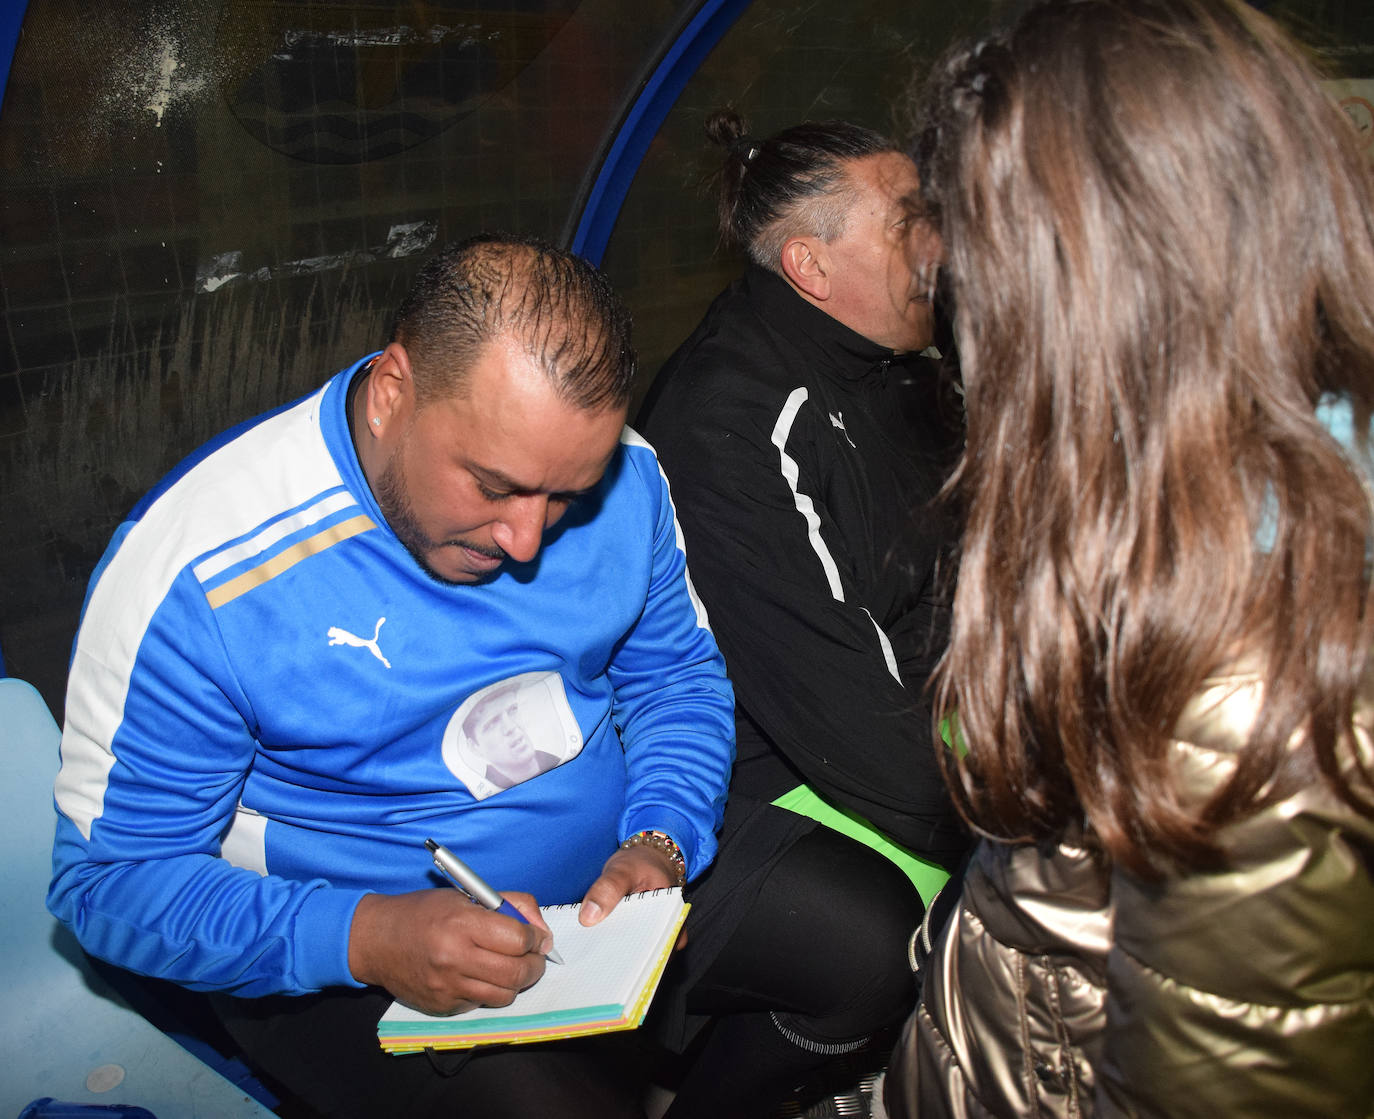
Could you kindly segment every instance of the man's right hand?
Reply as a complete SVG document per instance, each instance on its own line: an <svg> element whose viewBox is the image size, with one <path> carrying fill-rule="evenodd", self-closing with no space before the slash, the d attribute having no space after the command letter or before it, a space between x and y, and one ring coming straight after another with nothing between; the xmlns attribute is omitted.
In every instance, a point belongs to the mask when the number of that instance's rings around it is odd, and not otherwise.
<svg viewBox="0 0 1374 1119"><path fill-rule="evenodd" d="M367 894L357 906L349 933L349 965L354 978L363 983L382 986L403 1004L430 1014L451 1014L480 1005L505 1006L542 976L545 966L544 954L553 943L532 896L514 893L505 895L530 921L531 925L480 907L455 890L430 889L399 895Z"/></svg>

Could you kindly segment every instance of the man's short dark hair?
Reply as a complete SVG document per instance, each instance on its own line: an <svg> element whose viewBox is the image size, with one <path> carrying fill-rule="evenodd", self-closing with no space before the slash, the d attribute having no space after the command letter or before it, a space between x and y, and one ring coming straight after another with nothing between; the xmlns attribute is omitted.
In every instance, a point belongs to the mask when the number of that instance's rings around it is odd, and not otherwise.
<svg viewBox="0 0 1374 1119"><path fill-rule="evenodd" d="M630 313L607 279L587 261L535 238L505 234L482 234L446 247L422 267L396 315L391 339L405 347L409 355L419 404L460 394L472 365L485 346L500 339L514 340L539 362L562 398L585 410L624 406L629 400L635 369L635 356L630 339Z"/></svg>

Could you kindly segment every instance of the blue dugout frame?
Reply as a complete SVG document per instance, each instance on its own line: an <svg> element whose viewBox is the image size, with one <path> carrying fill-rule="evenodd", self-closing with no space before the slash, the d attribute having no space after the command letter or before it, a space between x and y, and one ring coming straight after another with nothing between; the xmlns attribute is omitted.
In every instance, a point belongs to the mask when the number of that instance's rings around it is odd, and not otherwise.
<svg viewBox="0 0 1374 1119"><path fill-rule="evenodd" d="M711 51L753 0L706 0L686 5L678 21L636 84L636 89L602 143L575 202L560 241L572 251L599 266L626 196L649 146L688 81Z"/></svg>
<svg viewBox="0 0 1374 1119"><path fill-rule="evenodd" d="M0 105L4 104L3 99L13 58L26 12L28 0L9 0L8 4L0 5L0 45Z"/></svg>

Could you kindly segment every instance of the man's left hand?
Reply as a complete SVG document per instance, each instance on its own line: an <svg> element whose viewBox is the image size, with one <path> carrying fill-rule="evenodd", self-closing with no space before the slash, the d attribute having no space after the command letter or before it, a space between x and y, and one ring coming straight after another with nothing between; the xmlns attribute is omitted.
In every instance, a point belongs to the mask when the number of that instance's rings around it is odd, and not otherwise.
<svg viewBox="0 0 1374 1119"><path fill-rule="evenodd" d="M608 858L599 877L588 890L584 898L579 915L580 925L589 926L597 924L628 894L673 886L678 880L678 871L666 854L646 846L618 849Z"/></svg>

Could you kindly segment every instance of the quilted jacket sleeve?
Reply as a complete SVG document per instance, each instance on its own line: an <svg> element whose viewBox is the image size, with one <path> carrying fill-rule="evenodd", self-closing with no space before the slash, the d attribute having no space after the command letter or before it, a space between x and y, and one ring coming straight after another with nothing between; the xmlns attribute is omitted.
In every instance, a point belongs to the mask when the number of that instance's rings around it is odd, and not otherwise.
<svg viewBox="0 0 1374 1119"><path fill-rule="evenodd" d="M1318 780L1222 834L1229 861L1225 871L1181 877L1151 887L1119 871L1114 876L1115 942L1108 961L1107 1027L1097 1081L1097 1116L1219 1117L1374 1116L1374 821L1353 811ZM1204 792L1229 770L1229 744L1242 734L1253 706L1252 684L1232 679L1193 706L1189 742L1179 744L1189 786ZM1370 710L1364 709L1355 748L1371 759Z"/></svg>

